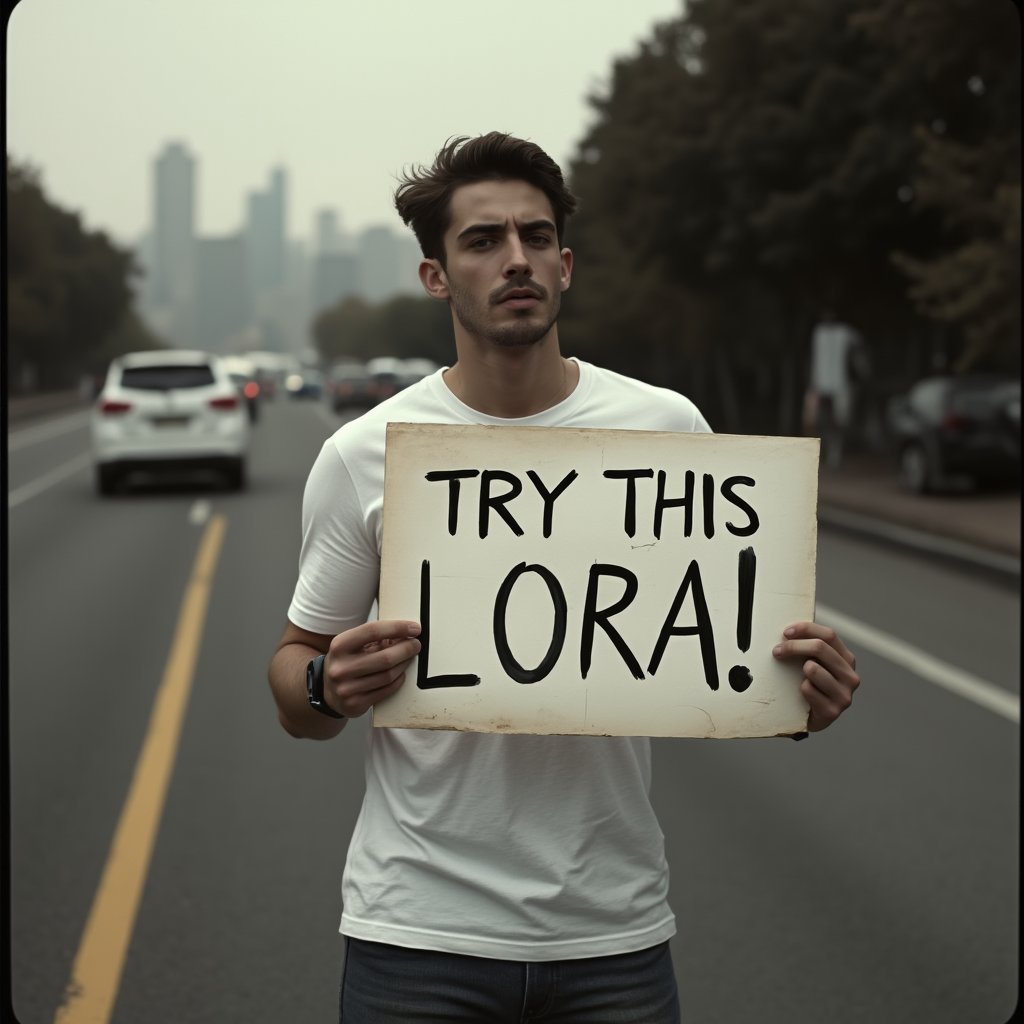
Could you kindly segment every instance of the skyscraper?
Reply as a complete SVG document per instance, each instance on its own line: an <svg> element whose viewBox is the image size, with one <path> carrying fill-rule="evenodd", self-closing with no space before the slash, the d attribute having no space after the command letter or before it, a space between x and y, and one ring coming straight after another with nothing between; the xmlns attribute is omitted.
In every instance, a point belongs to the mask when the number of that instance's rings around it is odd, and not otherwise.
<svg viewBox="0 0 1024 1024"><path fill-rule="evenodd" d="M195 174L196 162L181 142L171 142L154 162L153 219L151 236L152 276L151 288L147 289L156 319L173 344L192 344L195 271Z"/></svg>
<svg viewBox="0 0 1024 1024"><path fill-rule="evenodd" d="M249 192L247 203L245 237L251 287L255 295L259 296L278 288L285 284L286 216L286 171L278 166L271 173L268 189Z"/></svg>

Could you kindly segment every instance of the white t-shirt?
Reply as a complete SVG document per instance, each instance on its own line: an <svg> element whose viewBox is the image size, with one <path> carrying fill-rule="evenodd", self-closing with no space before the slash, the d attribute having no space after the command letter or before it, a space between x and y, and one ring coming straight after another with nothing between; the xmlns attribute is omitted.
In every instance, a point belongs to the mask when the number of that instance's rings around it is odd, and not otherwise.
<svg viewBox="0 0 1024 1024"><path fill-rule="evenodd" d="M577 958L631 952L657 944L675 933L675 921L667 902L668 874L662 835L649 801L651 756L648 738L503 735L400 729L370 729L366 761L366 791L343 873L341 932L352 937L410 947L523 961ZM299 577L287 617L300 628L332 635L365 622L378 592L386 431L387 422L453 423L687 431L711 430L695 406L683 396L578 361L580 377L576 390L561 403L536 415L513 420L486 416L466 406L449 391L440 370L343 426L326 441L311 470L304 493Z"/></svg>

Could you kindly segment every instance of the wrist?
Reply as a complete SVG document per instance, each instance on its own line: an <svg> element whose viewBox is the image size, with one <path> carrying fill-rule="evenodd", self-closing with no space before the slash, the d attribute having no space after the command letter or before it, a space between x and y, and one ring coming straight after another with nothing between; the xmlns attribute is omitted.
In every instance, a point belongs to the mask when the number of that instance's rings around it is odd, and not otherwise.
<svg viewBox="0 0 1024 1024"><path fill-rule="evenodd" d="M306 684L307 700L310 706L319 713L335 719L343 719L347 717L332 708L327 702L325 697L324 674L326 658L326 654L320 654L307 663L306 674Z"/></svg>

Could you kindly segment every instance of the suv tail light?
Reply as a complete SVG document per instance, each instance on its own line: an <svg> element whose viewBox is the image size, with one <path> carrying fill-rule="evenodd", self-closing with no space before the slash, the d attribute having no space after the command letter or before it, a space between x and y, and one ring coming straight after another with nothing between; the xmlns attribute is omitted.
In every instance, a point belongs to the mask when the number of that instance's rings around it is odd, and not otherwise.
<svg viewBox="0 0 1024 1024"><path fill-rule="evenodd" d="M110 399L104 399L100 405L99 411L105 415L117 415L125 413L131 410L132 406L129 402Z"/></svg>
<svg viewBox="0 0 1024 1024"><path fill-rule="evenodd" d="M226 396L223 397L211 399L209 404L211 408L219 410L231 410L237 408L238 404L237 396Z"/></svg>

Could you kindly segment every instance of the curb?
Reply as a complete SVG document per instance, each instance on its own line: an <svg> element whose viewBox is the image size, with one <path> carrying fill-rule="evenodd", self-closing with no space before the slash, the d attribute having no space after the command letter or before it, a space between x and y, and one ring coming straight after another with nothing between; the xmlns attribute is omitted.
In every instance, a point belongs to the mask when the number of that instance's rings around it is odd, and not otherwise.
<svg viewBox="0 0 1024 1024"><path fill-rule="evenodd" d="M1004 552L999 552L952 538L909 528L895 523L825 503L818 506L818 525L873 539L990 572L1017 584L1020 580L1020 558Z"/></svg>

